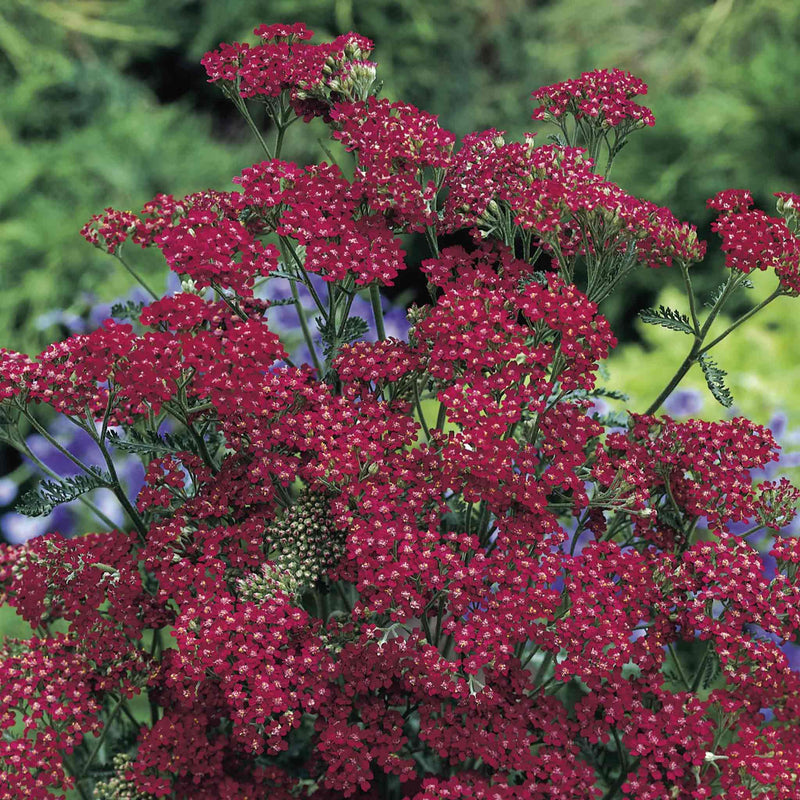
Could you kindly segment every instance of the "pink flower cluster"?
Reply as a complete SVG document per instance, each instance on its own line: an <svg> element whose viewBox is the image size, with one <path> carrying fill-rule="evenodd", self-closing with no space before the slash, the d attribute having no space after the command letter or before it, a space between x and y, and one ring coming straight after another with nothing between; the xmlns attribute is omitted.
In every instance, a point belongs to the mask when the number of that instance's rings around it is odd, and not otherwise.
<svg viewBox="0 0 800 800"><path fill-rule="evenodd" d="M405 103L392 103L372 97L368 101L355 104L339 104L330 114L337 126L333 136L342 142L348 151L356 151L358 158L358 176L372 208L386 213L390 220L409 230L423 230L437 220L433 205L438 186L430 179L420 188L420 178L425 168L445 170L449 167L455 136L439 127L436 117Z"/></svg>
<svg viewBox="0 0 800 800"><path fill-rule="evenodd" d="M632 101L633 97L647 94L648 87L642 80L625 71L617 69L602 69L584 73L580 77L538 89L531 94L542 105L533 112L533 119L547 121L571 115L577 119L590 118L597 121L602 127L613 128L625 123L637 127L652 126L656 123L652 111Z"/></svg>
<svg viewBox="0 0 800 800"><path fill-rule="evenodd" d="M788 292L800 295L800 243L783 219L771 217L762 211L751 208L754 202L749 192L742 190L728 190L720 193L708 201L707 206L721 213L711 227L722 239L722 249L726 255L726 267L746 275L754 270L773 270L778 277L781 286ZM776 195L785 207L792 208L795 196L784 192Z"/></svg>
<svg viewBox="0 0 800 800"><path fill-rule="evenodd" d="M45 800L71 788L106 799L240 800L244 798L552 800L795 797L800 766L800 674L786 653L800 631L800 544L777 533L793 518L800 491L784 480L753 484L752 473L778 459L772 432L743 418L713 423L631 412L619 428L592 412L597 370L617 342L597 303L564 276L564 264L630 258L652 266L697 262L704 253L692 227L600 178L578 148L504 143L496 130L471 135L452 156L453 138L429 115L405 104L334 96L323 115L357 162L352 181L330 164L304 167L275 158L253 165L235 179L241 191L157 197L138 214L107 210L84 229L85 238L117 256L127 240L160 250L184 290L146 305L131 324L108 319L99 330L52 345L35 359L0 349L0 397L4 412L30 418L42 403L91 433L103 458L102 491L122 492L113 472L113 450L141 454L146 479L121 529L67 540L53 532L20 548L0 547L0 590L34 630L28 641L7 640L0 650L0 800ZM224 46L204 60L212 80L228 81L244 95L288 96L303 116L311 87L369 48L355 34L313 47L302 24L257 28L264 44ZM408 339L364 340L359 320L348 316L355 288L389 285L406 263L399 235L425 230L434 246L423 266L431 303L410 309ZM750 210L750 195L728 192L713 201L730 266L743 272L772 266L788 290L796 290L796 240L783 222ZM307 282L309 272L323 275L329 295L315 299L327 370L294 364L265 318L270 302L257 296L257 280ZM539 92L552 112L651 123L630 99L645 86L614 70ZM556 269L536 272L514 246L529 235L555 257ZM773 538L768 560L731 526L750 519ZM439 247L437 234L464 229L466 246ZM64 481L58 491L87 489Z"/></svg>
<svg viewBox="0 0 800 800"><path fill-rule="evenodd" d="M370 88L374 78L374 63L367 60L374 46L369 39L354 33L338 36L332 43L312 45L306 41L314 34L303 25L261 25L253 31L263 42L255 47L245 43L222 44L219 50L207 53L202 60L210 81L230 85L241 98L276 98L286 91L296 113L308 120L316 116L326 117L333 100L357 99L357 95Z"/></svg>
<svg viewBox="0 0 800 800"><path fill-rule="evenodd" d="M582 149L549 145L533 147L532 137L525 143L505 143L499 131L492 129L465 137L446 182L450 190L445 207L443 231L448 232L471 224L490 234L495 228L500 205L507 207L515 225L524 231L529 231L546 250L565 256L587 255L599 261L605 256L633 247L638 260L651 267L701 261L705 253L705 243L698 241L695 227L678 221L669 210L631 196L593 171L593 164Z"/></svg>

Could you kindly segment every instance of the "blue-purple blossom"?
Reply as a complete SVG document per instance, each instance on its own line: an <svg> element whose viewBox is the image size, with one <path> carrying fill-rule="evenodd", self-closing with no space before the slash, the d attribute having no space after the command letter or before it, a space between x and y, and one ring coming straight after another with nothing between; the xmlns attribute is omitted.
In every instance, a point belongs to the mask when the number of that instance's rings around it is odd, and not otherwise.
<svg viewBox="0 0 800 800"><path fill-rule="evenodd" d="M666 413L673 417L678 418L692 416L698 414L702 410L704 402L702 394L698 391L693 389L676 389L664 402L664 409Z"/></svg>

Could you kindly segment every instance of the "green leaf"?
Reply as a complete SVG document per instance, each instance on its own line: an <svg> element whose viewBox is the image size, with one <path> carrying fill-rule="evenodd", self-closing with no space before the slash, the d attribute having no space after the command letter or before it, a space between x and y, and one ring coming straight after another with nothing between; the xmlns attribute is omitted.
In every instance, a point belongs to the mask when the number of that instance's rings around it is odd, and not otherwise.
<svg viewBox="0 0 800 800"><path fill-rule="evenodd" d="M318 329L321 335L323 346L323 354L327 360L332 360L342 346L362 338L368 332L369 327L366 321L359 317L349 317L338 331L332 321L325 322L321 317L317 317L316 321Z"/></svg>
<svg viewBox="0 0 800 800"><path fill-rule="evenodd" d="M124 452L152 457L180 452L195 452L198 443L188 432L170 433L159 434L152 431L140 431L130 427L127 431L127 438L123 438L115 431L109 431L107 437L111 445L116 449ZM210 442L206 440L212 450L220 445L213 435Z"/></svg>
<svg viewBox="0 0 800 800"><path fill-rule="evenodd" d="M707 308L713 308L717 303L723 294L729 282L726 281L717 287L704 304ZM743 288L750 289L754 288L754 284L748 278L742 278L737 284L735 288Z"/></svg>
<svg viewBox="0 0 800 800"><path fill-rule="evenodd" d="M666 328L692 335L694 334L689 317L673 309L660 305L658 309L651 308L641 311L639 315L643 322L648 324L659 325Z"/></svg>
<svg viewBox="0 0 800 800"><path fill-rule="evenodd" d="M138 322L142 311L145 305L145 302L136 302L130 300L124 303L117 303L111 306L110 316L118 320L129 320Z"/></svg>
<svg viewBox="0 0 800 800"><path fill-rule="evenodd" d="M268 300L270 308L281 306L295 305L295 301L292 297L287 299Z"/></svg>
<svg viewBox="0 0 800 800"><path fill-rule="evenodd" d="M609 412L609 413L598 415L594 417L595 420L606 428L624 428L628 425L629 419L628 414L621 412Z"/></svg>
<svg viewBox="0 0 800 800"><path fill-rule="evenodd" d="M714 398L723 406L727 408L731 406L733 402L733 396L723 380L727 373L723 370L705 354L701 354L699 362L707 384Z"/></svg>
<svg viewBox="0 0 800 800"><path fill-rule="evenodd" d="M716 651L712 648L709 652L703 672L702 684L704 689L708 690L716 679L721 673L721 662Z"/></svg>
<svg viewBox="0 0 800 800"><path fill-rule="evenodd" d="M542 286L547 285L548 279L548 273L541 270L535 270L519 278L518 285L519 290L522 291L530 284L535 283Z"/></svg>
<svg viewBox="0 0 800 800"><path fill-rule="evenodd" d="M42 481L37 489L26 492L17 503L15 508L20 513L30 517L45 516L51 513L56 506L69 502L84 494L97 488L111 488L114 484L112 476L96 467L90 467L90 473L86 475L71 476L58 481Z"/></svg>

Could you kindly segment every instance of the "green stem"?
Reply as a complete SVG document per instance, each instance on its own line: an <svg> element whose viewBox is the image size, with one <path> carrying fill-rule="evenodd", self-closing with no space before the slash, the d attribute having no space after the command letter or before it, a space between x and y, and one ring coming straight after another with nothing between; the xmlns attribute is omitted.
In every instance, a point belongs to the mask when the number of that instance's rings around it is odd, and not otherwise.
<svg viewBox="0 0 800 800"><path fill-rule="evenodd" d="M142 724L141 721L136 719L133 715L128 706L127 701L124 701L122 705L122 710L125 715L138 731Z"/></svg>
<svg viewBox="0 0 800 800"><path fill-rule="evenodd" d="M695 342L677 371L662 391L644 413L648 415L654 414L661 405L680 382L699 357L701 350L702 342L702 338L696 338Z"/></svg>
<svg viewBox="0 0 800 800"><path fill-rule="evenodd" d="M730 295L744 278L742 274L732 274L729 279L722 293L715 304L701 329L695 333L695 340L690 351L673 377L644 414L653 414L657 410L680 382L688 371L701 357L719 343L744 322L753 316L775 299L783 294L781 287L776 288L771 295L748 312L740 317L725 332L703 347L703 343L713 323ZM690 308L692 295L690 291ZM696 317L695 310L692 316Z"/></svg>
<svg viewBox="0 0 800 800"><path fill-rule="evenodd" d="M672 644L668 644L668 648L669 652L674 662L681 680L687 691L696 691L691 689L691 685L686 676L679 658Z"/></svg>
<svg viewBox="0 0 800 800"><path fill-rule="evenodd" d="M711 642L708 641L702 658L689 690L692 694L696 693L699 688L706 662L711 651Z"/></svg>
<svg viewBox="0 0 800 800"><path fill-rule="evenodd" d="M689 272L688 264L681 260L680 267L689 303L691 317L694 333L697 334L700 328L699 319L697 315L696 302Z"/></svg>
<svg viewBox="0 0 800 800"><path fill-rule="evenodd" d="M121 485L113 460L105 445L104 440L91 430L88 432L92 435L100 450L112 479L114 485L112 490L133 523L140 535L143 542L148 529L140 515L132 505ZM90 425L92 421L89 416Z"/></svg>
<svg viewBox="0 0 800 800"><path fill-rule="evenodd" d="M283 143L286 127L282 125L278 125L277 128L276 140L275 149L275 159L279 158Z"/></svg>
<svg viewBox="0 0 800 800"><path fill-rule="evenodd" d="M82 800L90 800L89 796L80 785L80 778L77 777L77 770L72 760L68 757L66 753L62 753L62 759L66 772L70 775L75 778L75 788Z"/></svg>
<svg viewBox="0 0 800 800"><path fill-rule="evenodd" d="M248 316L239 306L233 303L216 283L212 281L210 285L219 298L222 299L225 304L243 321L248 321Z"/></svg>
<svg viewBox="0 0 800 800"><path fill-rule="evenodd" d="M70 460L84 472L91 473L91 469L84 463L66 449L59 443L52 436L35 418L28 410L25 406L18 402L17 404L22 413L34 429L63 455ZM67 418L83 430L84 428L68 416Z"/></svg>
<svg viewBox="0 0 800 800"><path fill-rule="evenodd" d="M45 465L30 449L24 442L15 445L32 461L37 465L37 467L50 477L59 482L63 480L62 477ZM116 529L116 524L108 517L93 503L84 496L79 496L77 499L94 513L97 518L111 530Z"/></svg>
<svg viewBox="0 0 800 800"><path fill-rule="evenodd" d="M292 295L303 335L306 344L310 352L313 363L318 375L322 376L323 372L322 367L315 349L311 333L306 320L304 310L299 295L296 284L296 280L291 279L290 283Z"/></svg>
<svg viewBox="0 0 800 800"><path fill-rule="evenodd" d="M617 793L625 781L627 775L634 771L638 766L641 758L636 758L632 763L627 766L626 770L622 770L618 778L610 787L601 800L612 800L617 794Z"/></svg>
<svg viewBox="0 0 800 800"><path fill-rule="evenodd" d="M432 226L427 226L425 232L425 236L433 257L438 257L440 253L437 236L435 230Z"/></svg>
<svg viewBox="0 0 800 800"><path fill-rule="evenodd" d="M430 628L430 627L426 616L424 612L420 617L420 621L428 643L433 645L435 644Z"/></svg>
<svg viewBox="0 0 800 800"><path fill-rule="evenodd" d="M445 423L446 417L446 407L444 403L440 403L437 415L437 418L435 426L436 429L442 430Z"/></svg>
<svg viewBox="0 0 800 800"><path fill-rule="evenodd" d="M430 442L430 431L428 427L422 407L419 391L419 386L416 380L413 383L414 402L421 426L427 441Z"/></svg>
<svg viewBox="0 0 800 800"><path fill-rule="evenodd" d="M96 757L108 734L110 726L114 719L122 709L124 701L124 695L122 695L110 713L104 725L103 730L88 758L81 769L81 773L77 780L84 778L87 774L91 765Z"/></svg>
<svg viewBox="0 0 800 800"><path fill-rule="evenodd" d="M724 332L703 348L703 352L706 352L724 339L739 326L764 308L775 299L785 294L780 286L779 286L764 300L749 311L740 317Z"/></svg>
<svg viewBox="0 0 800 800"><path fill-rule="evenodd" d="M273 155L265 141L258 127L253 120L247 107L244 99L238 94L238 86L227 93L253 133L259 142L268 159L273 159Z"/></svg>
<svg viewBox="0 0 800 800"><path fill-rule="evenodd" d="M445 596L443 593L439 600L437 621L436 624L434 640L434 645L438 648L440 640L442 625L442 621L444 613Z"/></svg>
<svg viewBox="0 0 800 800"><path fill-rule="evenodd" d="M480 506L477 525L477 529L476 533L479 539L480 546L484 548L488 545L488 541L490 532L489 524L489 512L488 503L484 500L482 500ZM484 526L486 529L484 532Z"/></svg>
<svg viewBox="0 0 800 800"><path fill-rule="evenodd" d="M328 312L322 303L318 295L311 282L305 267L291 242L287 237L282 236L280 239L281 246L287 250L292 257L298 271L298 279L300 279L309 291L318 309L327 323L328 317Z"/></svg>
<svg viewBox="0 0 800 800"><path fill-rule="evenodd" d="M348 613L352 612L353 606L344 588L338 580L337 582L333 584L335 589L339 595L343 602L344 606Z"/></svg>
<svg viewBox="0 0 800 800"><path fill-rule="evenodd" d="M377 283L373 282L369 288L371 303L379 340L383 341L387 338L385 330L383 313L381 305L380 291Z"/></svg>
<svg viewBox="0 0 800 800"><path fill-rule="evenodd" d="M125 260L122 256L119 250L118 250L113 254L120 263L132 276L156 301L162 298L161 296L154 292L144 280Z"/></svg>

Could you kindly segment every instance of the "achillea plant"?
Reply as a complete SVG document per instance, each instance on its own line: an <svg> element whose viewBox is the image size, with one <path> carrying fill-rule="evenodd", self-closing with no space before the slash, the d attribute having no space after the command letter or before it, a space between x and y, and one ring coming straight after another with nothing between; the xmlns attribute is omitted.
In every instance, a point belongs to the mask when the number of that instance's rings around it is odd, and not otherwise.
<svg viewBox="0 0 800 800"><path fill-rule="evenodd" d="M608 181L608 168L630 132L654 123L650 111L631 100L647 87L627 73L605 70L537 91L534 118L555 120L562 130L557 144L506 143L497 129L470 135L458 148L432 115L378 98L371 42L353 33L319 45L300 24L259 27L260 45L227 44L203 59L209 75L230 97L262 141L267 159L242 171L236 191L156 197L138 214L108 209L84 227L84 236L137 273L128 256L134 246L156 247L182 282L182 291L127 310L129 316L49 347L36 359L0 350L0 390L5 438L20 445L22 423L40 430L34 407L46 403L94 441L95 460L64 452L83 473L46 484L22 499L21 509L34 515L94 490L112 491L128 516L122 528L63 540L56 531L0 553L3 595L35 629L29 641L5 641L0 669L0 798L96 797L108 800L290 798L516 798L530 800L797 797L800 769L800 676L786 657L800 626L800 543L779 533L793 519L799 491L784 480L751 479L779 456L772 432L741 417L722 422L678 421L657 412L689 368L700 363L715 398L730 403L723 373L707 353L755 310L712 338L711 326L728 299L755 269L775 272L777 287L767 302L800 290L797 195L779 195L780 218L755 210L747 192L723 192L713 200L729 273L703 318L690 276L706 250L693 227ZM687 313L662 307L643 316L689 337L688 356L646 412L599 416L595 372L616 341L597 305L636 267L679 270L688 291ZM407 341L385 336L380 293L406 265L400 233L424 234L432 252L423 266L431 303L410 309ZM355 160L352 180L334 164L303 166L280 160L284 135L295 120L321 117ZM294 303L312 364L295 363L272 330L269 296ZM147 477L137 497L127 497L115 465L132 454L142 459ZM369 324L351 313L358 292L369 292L378 340L364 339ZM263 103L277 137L269 145L251 117L247 101ZM772 537L772 548L756 550L739 530L745 521Z"/></svg>

